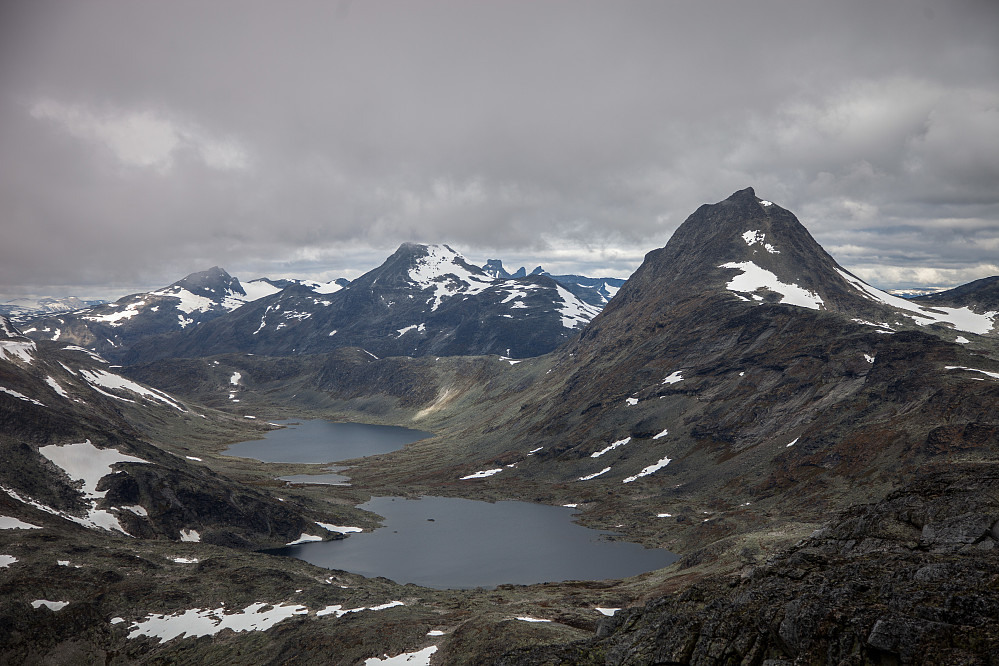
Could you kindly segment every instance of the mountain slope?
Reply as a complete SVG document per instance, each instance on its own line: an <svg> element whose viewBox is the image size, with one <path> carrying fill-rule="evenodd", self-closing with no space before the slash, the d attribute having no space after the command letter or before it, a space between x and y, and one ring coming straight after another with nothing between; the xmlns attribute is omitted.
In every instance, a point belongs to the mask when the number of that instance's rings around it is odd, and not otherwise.
<svg viewBox="0 0 999 666"><path fill-rule="evenodd" d="M917 302L932 307L938 306L967 307L978 313L999 310L999 276L992 276L974 281L948 290L920 296L912 299Z"/></svg>
<svg viewBox="0 0 999 666"><path fill-rule="evenodd" d="M191 274L167 287L151 292L126 296L113 303L100 305L82 310L34 319L24 327L24 333L37 340L50 340L85 347L114 360L121 358L133 344L146 337L196 326L237 308L250 300L240 282L221 268L214 267L206 271ZM267 285L254 284L253 296L257 297L276 292L277 288Z"/></svg>
<svg viewBox="0 0 999 666"><path fill-rule="evenodd" d="M34 341L20 334L5 318L0 318L0 450L4 464L0 471L0 513L35 525L66 529L71 524L112 535L171 540L201 540L222 545L254 547L282 545L313 528L302 507L276 499L214 473L196 457L185 456L183 443L171 442L174 454L152 444L146 430L153 423L161 438L170 439L169 432L178 431L193 439L210 430L245 432L247 428L229 416L204 413L184 401L117 374L102 357L84 348L48 341Z"/></svg>
<svg viewBox="0 0 999 666"><path fill-rule="evenodd" d="M320 295L296 285L193 330L137 345L128 358L131 363L174 357L196 357L237 351L273 355L320 353L347 346L359 346L378 356L497 354L518 358L543 354L569 339L600 309L582 302L556 282L542 275L509 280L490 276L447 246L404 244L382 264L335 293Z"/></svg>

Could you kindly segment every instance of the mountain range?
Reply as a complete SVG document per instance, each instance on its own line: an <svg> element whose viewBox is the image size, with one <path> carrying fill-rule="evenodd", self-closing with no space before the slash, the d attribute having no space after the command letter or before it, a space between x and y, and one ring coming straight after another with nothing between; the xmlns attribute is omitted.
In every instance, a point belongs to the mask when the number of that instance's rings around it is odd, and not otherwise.
<svg viewBox="0 0 999 666"><path fill-rule="evenodd" d="M615 293L610 282L580 286L612 296L602 308L574 294L559 275L507 273L498 260L474 267L447 246L402 245L383 265L334 291L294 283L257 298L221 270L148 298L130 297L82 321L118 329L157 306L170 330L119 338L108 348L128 365L116 369L85 345L67 343L83 323L23 335L5 319L0 336L0 437L5 463L0 473L0 514L42 529L0 530L0 552L17 560L1 573L0 639L12 661L205 661L231 658L255 664L286 660L373 663L382 655L426 655L426 664L989 663L999 657L995 555L999 546L999 340L996 277L910 300L878 291L838 265L791 213L747 188L695 211ZM346 520L370 520L353 507L369 495L438 495L576 506L583 522L681 555L672 567L629 580L500 587L489 591L433 591L321 569L251 551L321 526L328 540ZM350 461L350 488L282 484L266 466L220 455L226 443L268 426L249 415L322 417L419 427L436 435L388 454ZM262 598L261 613L296 607L295 617L237 632L159 642L124 631L152 612L178 617L196 608L238 608ZM109 463L74 486L81 468L49 447L85 443L83 455ZM72 600L63 611L30 607L41 594ZM86 565L71 575L49 562L57 557ZM384 606L387 599L399 600L389 616L359 612ZM194 574L168 562L201 557ZM323 620L331 603L351 615ZM593 618L592 608L611 606L607 619Z"/></svg>
<svg viewBox="0 0 999 666"><path fill-rule="evenodd" d="M302 281L257 279L244 285L219 267L190 275L162 290L125 297L112 304L35 319L24 326L24 333L36 339L60 340L84 346L117 361L133 363L169 357L202 356L232 352L277 354L318 353L346 346L362 346L378 356L496 354L519 358L547 353L569 338L598 312L624 280L578 276L551 276L539 267L531 274L511 278L497 259L486 263L496 274L473 265L446 245L433 246L405 243L380 266L351 282L341 279L325 284Z"/></svg>

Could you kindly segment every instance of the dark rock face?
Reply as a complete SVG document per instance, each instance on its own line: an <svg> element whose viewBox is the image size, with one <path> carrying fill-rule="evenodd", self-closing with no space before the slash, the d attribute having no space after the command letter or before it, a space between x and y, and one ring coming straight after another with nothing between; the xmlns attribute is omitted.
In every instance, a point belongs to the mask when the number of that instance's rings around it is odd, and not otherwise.
<svg viewBox="0 0 999 666"><path fill-rule="evenodd" d="M931 471L879 502L850 509L825 528L761 566L745 570L740 578L710 578L677 594L652 601L644 607L621 611L604 621L593 640L569 646L536 649L506 655L494 662L505 666L535 664L876 664L988 664L999 659L999 570L996 565L999 542L993 528L999 520L999 470L993 463L968 463Z"/></svg>

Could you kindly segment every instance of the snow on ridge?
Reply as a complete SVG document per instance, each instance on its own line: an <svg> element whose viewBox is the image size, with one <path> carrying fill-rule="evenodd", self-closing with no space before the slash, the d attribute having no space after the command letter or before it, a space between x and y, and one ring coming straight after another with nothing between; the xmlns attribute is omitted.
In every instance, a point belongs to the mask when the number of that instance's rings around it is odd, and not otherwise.
<svg viewBox="0 0 999 666"><path fill-rule="evenodd" d="M562 305L557 305L561 315L562 324L565 328L572 329L584 326L600 312L600 308L585 303L579 299L560 284L556 283L557 292L562 301Z"/></svg>
<svg viewBox="0 0 999 666"><path fill-rule="evenodd" d="M937 306L923 306L912 301L892 295L868 285L861 280L837 268L837 272L846 282L859 291L867 299L905 311L919 325L924 326L938 323L949 324L958 330L985 335L995 326L999 311L992 311L982 314L973 313L968 307L956 308Z"/></svg>
<svg viewBox="0 0 999 666"><path fill-rule="evenodd" d="M783 283L772 273L751 262L728 262L717 267L720 268L739 269L742 273L733 277L726 285L727 289L734 292L752 293L762 289L766 289L782 295L780 303L819 310L823 304L823 300L816 293L793 284Z"/></svg>
<svg viewBox="0 0 999 666"><path fill-rule="evenodd" d="M126 390L146 398L161 402L183 412L187 411L174 399L165 393L142 385L110 372L99 369L94 370L80 369L80 373L91 386L104 394L117 399L135 402L121 397L100 391L100 387L112 390Z"/></svg>

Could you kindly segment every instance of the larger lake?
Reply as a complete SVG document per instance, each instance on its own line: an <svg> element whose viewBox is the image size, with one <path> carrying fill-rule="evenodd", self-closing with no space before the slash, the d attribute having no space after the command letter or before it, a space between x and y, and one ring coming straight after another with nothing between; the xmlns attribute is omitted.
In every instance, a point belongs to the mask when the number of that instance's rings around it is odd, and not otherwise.
<svg viewBox="0 0 999 666"><path fill-rule="evenodd" d="M370 577L383 576L401 583L413 583L437 589L491 587L504 583L525 584L571 580L591 580L626 577L664 567L677 560L677 555L662 549L647 549L638 544L606 539L611 533L588 529L572 522L572 509L514 501L488 502L427 496L417 500L378 496L360 507L385 516L384 526L369 533L357 533L339 541L305 543L269 552L289 555L326 568L345 570Z"/></svg>
<svg viewBox="0 0 999 666"><path fill-rule="evenodd" d="M266 462L307 463L324 463L386 453L397 450L410 443L432 436L432 433L396 426L391 426L318 420L278 421L286 427L268 432L263 439L237 443L230 446L222 453L232 456L252 458Z"/></svg>

